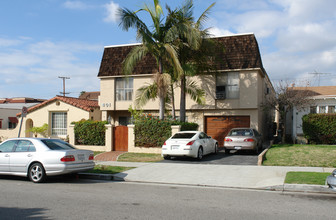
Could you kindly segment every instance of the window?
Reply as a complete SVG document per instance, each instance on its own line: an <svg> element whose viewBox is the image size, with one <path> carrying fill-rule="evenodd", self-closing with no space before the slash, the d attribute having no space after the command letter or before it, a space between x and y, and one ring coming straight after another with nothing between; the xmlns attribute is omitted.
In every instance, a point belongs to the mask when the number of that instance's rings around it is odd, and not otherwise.
<svg viewBox="0 0 336 220"><path fill-rule="evenodd" d="M336 113L335 110L335 106L328 106L328 113Z"/></svg>
<svg viewBox="0 0 336 220"><path fill-rule="evenodd" d="M133 98L133 78L117 78L116 81L116 101L131 101Z"/></svg>
<svg viewBox="0 0 336 220"><path fill-rule="evenodd" d="M51 130L52 135L67 135L67 113L63 112L59 112L55 113L52 113L52 132Z"/></svg>
<svg viewBox="0 0 336 220"><path fill-rule="evenodd" d="M12 152L15 145L17 141L15 140L10 140L12 141L7 141L1 144L0 147L0 152Z"/></svg>
<svg viewBox="0 0 336 220"><path fill-rule="evenodd" d="M71 145L64 141L55 139L45 139L40 141L42 142L51 150L66 150L77 149L75 148Z"/></svg>
<svg viewBox="0 0 336 220"><path fill-rule="evenodd" d="M319 113L326 113L326 106L319 106Z"/></svg>
<svg viewBox="0 0 336 220"><path fill-rule="evenodd" d="M310 109L310 113L314 114L317 113L317 106L311 106Z"/></svg>
<svg viewBox="0 0 336 220"><path fill-rule="evenodd" d="M119 125L126 126L129 124L130 124L131 120L131 117L119 117Z"/></svg>
<svg viewBox="0 0 336 220"><path fill-rule="evenodd" d="M18 143L16 147L15 152L34 152L36 151L35 147L30 141L26 140L22 140L18 141Z"/></svg>
<svg viewBox="0 0 336 220"><path fill-rule="evenodd" d="M239 97L239 73L237 72L231 72L227 73L219 73L216 78L216 99L238 99Z"/></svg>

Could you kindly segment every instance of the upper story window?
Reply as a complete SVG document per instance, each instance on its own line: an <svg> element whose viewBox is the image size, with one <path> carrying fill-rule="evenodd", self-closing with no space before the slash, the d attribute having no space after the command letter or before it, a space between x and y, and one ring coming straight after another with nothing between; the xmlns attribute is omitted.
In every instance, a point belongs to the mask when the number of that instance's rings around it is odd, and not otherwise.
<svg viewBox="0 0 336 220"><path fill-rule="evenodd" d="M117 78L116 81L116 101L131 101L133 98L133 78L129 77L127 78Z"/></svg>
<svg viewBox="0 0 336 220"><path fill-rule="evenodd" d="M328 113L336 113L335 108L335 106L328 106Z"/></svg>
<svg viewBox="0 0 336 220"><path fill-rule="evenodd" d="M326 106L319 106L319 113L327 113L326 110Z"/></svg>
<svg viewBox="0 0 336 220"><path fill-rule="evenodd" d="M237 72L231 72L227 73L218 73L216 79L216 99L238 99L239 97L240 90L239 89L239 73Z"/></svg>

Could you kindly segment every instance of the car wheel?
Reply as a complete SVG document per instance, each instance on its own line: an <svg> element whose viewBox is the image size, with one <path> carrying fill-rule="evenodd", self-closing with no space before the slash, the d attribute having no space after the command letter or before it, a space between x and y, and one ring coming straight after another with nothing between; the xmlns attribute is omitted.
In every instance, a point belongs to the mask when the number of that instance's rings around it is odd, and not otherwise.
<svg viewBox="0 0 336 220"><path fill-rule="evenodd" d="M40 183L44 181L46 177L45 171L43 167L40 163L35 163L31 165L28 172L28 176L31 181L35 183Z"/></svg>
<svg viewBox="0 0 336 220"><path fill-rule="evenodd" d="M230 150L225 148L225 154L229 154L230 152Z"/></svg>
<svg viewBox="0 0 336 220"><path fill-rule="evenodd" d="M198 160L202 160L203 156L203 151L202 147L199 147L197 157Z"/></svg>
<svg viewBox="0 0 336 220"><path fill-rule="evenodd" d="M254 151L257 156L259 153L259 146L256 146L255 150Z"/></svg>
<svg viewBox="0 0 336 220"><path fill-rule="evenodd" d="M172 159L171 158L171 157L167 155L166 155L162 157L166 160Z"/></svg>
<svg viewBox="0 0 336 220"><path fill-rule="evenodd" d="M216 142L215 147L214 154L218 154L218 144Z"/></svg>

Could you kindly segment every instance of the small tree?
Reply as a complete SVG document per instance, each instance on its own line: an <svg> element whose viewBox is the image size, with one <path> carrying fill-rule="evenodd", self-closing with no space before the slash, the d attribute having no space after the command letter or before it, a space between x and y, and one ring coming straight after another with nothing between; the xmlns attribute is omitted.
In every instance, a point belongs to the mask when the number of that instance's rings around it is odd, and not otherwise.
<svg viewBox="0 0 336 220"><path fill-rule="evenodd" d="M33 127L27 131L34 133L34 135L36 138L38 134L42 135L43 137L47 137L48 133L48 124L44 123L46 124L44 124L40 127Z"/></svg>
<svg viewBox="0 0 336 220"><path fill-rule="evenodd" d="M309 88L308 86L298 88L294 87L295 84L290 82L280 81L275 87L275 95L267 98L263 105L264 109L268 109L270 108L274 109L279 113L280 117L280 124L282 124L282 142L285 143L286 127L286 119L287 113L295 108L300 111L304 109L312 101L308 97L312 96L313 92Z"/></svg>

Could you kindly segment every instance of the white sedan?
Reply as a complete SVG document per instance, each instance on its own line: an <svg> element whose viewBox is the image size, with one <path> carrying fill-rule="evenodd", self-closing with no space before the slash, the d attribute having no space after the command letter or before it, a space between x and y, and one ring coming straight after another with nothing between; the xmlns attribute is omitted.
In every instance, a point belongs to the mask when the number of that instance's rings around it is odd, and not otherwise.
<svg viewBox="0 0 336 220"><path fill-rule="evenodd" d="M171 137L167 140L165 142L162 147L162 155L164 159L169 159L172 157L183 156L187 156L199 159L200 161L204 155L212 153L218 153L218 142L207 135L203 132L195 131L184 131L182 132L178 132Z"/></svg>
<svg viewBox="0 0 336 220"><path fill-rule="evenodd" d="M0 174L9 175L28 176L30 180L36 183L43 182L47 176L51 176L70 173L74 173L89 170L94 167L94 155L92 151L88 150L80 150L75 148L66 142L58 139L34 138L12 138L14 139L9 139L0 144Z"/></svg>

